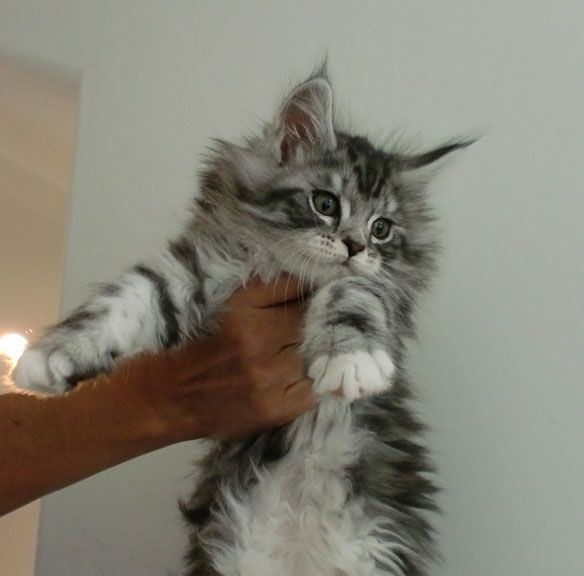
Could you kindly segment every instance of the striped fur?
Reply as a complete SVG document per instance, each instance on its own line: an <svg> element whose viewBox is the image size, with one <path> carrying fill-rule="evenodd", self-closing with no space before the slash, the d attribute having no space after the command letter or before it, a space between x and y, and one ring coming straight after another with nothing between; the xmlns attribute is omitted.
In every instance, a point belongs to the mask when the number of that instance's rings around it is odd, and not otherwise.
<svg viewBox="0 0 584 576"><path fill-rule="evenodd" d="M322 70L292 91L261 135L238 145L219 140L210 152L188 226L154 260L138 264L118 280L101 287L92 299L44 334L22 357L13 375L19 387L59 394L90 374L111 370L117 360L144 350L161 350L213 331L215 315L236 288L255 273L267 280L283 272L294 273L313 290L301 350L316 391L323 399L319 407L285 427L246 439L215 444L200 464L196 492L182 507L192 533L186 573L193 576L312 576L422 575L433 550L428 514L435 509L430 465L421 437L423 427L410 412L410 387L405 369L405 339L413 335L412 314L418 293L427 286L435 264L436 244L432 215L426 200L425 185L440 159L469 143L456 142L419 154L377 148L368 139L343 132L334 123L332 89Z"/></svg>

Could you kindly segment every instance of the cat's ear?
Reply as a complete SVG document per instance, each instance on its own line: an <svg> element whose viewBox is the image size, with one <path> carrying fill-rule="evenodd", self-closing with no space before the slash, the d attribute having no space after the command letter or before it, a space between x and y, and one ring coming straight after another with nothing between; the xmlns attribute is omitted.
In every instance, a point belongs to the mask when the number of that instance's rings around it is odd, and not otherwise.
<svg viewBox="0 0 584 576"><path fill-rule="evenodd" d="M428 151L417 154L402 154L397 157L397 162L402 180L407 184L417 187L424 187L444 165L452 159L456 152L465 148L475 142L475 139L469 140L450 142Z"/></svg>
<svg viewBox="0 0 584 576"><path fill-rule="evenodd" d="M310 79L294 89L284 102L275 121L275 139L276 152L279 162L284 163L294 160L302 160L310 150L328 151L336 149L336 138L333 125L333 93L329 81L323 76L318 76Z"/></svg>

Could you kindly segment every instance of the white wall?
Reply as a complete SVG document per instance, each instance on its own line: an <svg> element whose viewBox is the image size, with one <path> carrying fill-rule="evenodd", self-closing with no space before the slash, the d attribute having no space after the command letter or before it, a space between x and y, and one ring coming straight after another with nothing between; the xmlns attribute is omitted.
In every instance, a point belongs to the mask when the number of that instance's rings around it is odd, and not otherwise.
<svg viewBox="0 0 584 576"><path fill-rule="evenodd" d="M60 298L75 140L79 87L75 81L63 78L57 71L44 68L25 59L4 58L0 48L0 244L0 265L2 270L11 272L3 275L0 287L0 332L14 332L29 333L40 329L58 317ZM44 287L39 294L39 284Z"/></svg>
<svg viewBox="0 0 584 576"><path fill-rule="evenodd" d="M28 336L57 319L59 311L74 144L78 93L78 87L70 78L64 79L61 70L47 69L28 59L5 59L0 53L0 269L3 273L0 285L0 335L14 331ZM34 572L40 503L36 501L0 518L0 576L32 576ZM13 362L0 353L0 394L6 391Z"/></svg>
<svg viewBox="0 0 584 576"><path fill-rule="evenodd" d="M439 466L446 515L438 523L446 563L431 573L452 576L582 574L584 484L581 352L584 228L582 224L584 173L581 169L584 73L584 10L580 2L442 0L438 2L361 1L357 2L156 2L1 0L0 44L85 70L63 302L65 311L81 300L88 282L107 278L141 254L153 249L173 230L193 186L193 172L209 136L235 137L267 114L291 76L305 72L328 49L341 106L351 110L356 125L380 135L395 128L431 141L483 128L486 134L433 187L446 248L440 277L420 316L421 339L411 362L420 387L421 409L433 430L429 437ZM37 576L99 575L146 576L178 569L184 539L175 502L187 473L192 446L184 444L129 463L47 498L44 503Z"/></svg>

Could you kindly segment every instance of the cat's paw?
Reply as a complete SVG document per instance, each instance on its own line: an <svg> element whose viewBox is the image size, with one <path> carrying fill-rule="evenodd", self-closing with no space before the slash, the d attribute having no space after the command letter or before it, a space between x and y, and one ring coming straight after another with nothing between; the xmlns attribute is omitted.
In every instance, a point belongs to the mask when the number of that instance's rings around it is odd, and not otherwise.
<svg viewBox="0 0 584 576"><path fill-rule="evenodd" d="M322 395L333 393L341 396L350 401L387 390L391 385L391 380L395 367L389 355L383 349L376 349L371 353L363 351L341 354L333 357L323 356L316 359L309 367L308 374L314 381L314 389L317 394Z"/></svg>
<svg viewBox="0 0 584 576"><path fill-rule="evenodd" d="M19 388L47 395L57 395L66 392L70 387L67 379L73 374L74 368L72 361L64 354L57 352L47 355L41 350L30 348L23 353L12 373L12 378L15 384Z"/></svg>

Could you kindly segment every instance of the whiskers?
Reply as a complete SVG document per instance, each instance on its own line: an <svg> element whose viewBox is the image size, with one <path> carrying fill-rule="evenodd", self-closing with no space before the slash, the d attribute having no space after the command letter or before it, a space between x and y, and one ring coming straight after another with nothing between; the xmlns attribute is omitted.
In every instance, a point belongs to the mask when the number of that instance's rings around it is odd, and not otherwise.
<svg viewBox="0 0 584 576"><path fill-rule="evenodd" d="M285 299L288 299L288 292L292 275L287 270L295 270L298 263L300 263L300 271L301 273L307 264L301 259L305 259L309 256L297 246L293 234L290 233L285 235L276 242L270 248L270 252L272 252L270 265L266 272L266 280L277 282L284 274L288 275L284 292L285 294ZM304 300L302 274L295 274L299 276L300 281L295 295L297 299ZM276 253L285 257L283 258L279 257L275 257ZM273 298L275 295L275 289L276 285L274 283Z"/></svg>
<svg viewBox="0 0 584 576"><path fill-rule="evenodd" d="M295 297L304 303L306 294L312 292L315 287L318 274L320 269L319 266L320 260L317 254L312 253L298 243L298 239L289 233L271 246L271 251L275 253L273 261L270 264L267 274L268 278L276 280L280 278L283 274L288 274L285 290L285 297L287 297L292 275L298 278L298 286Z"/></svg>

